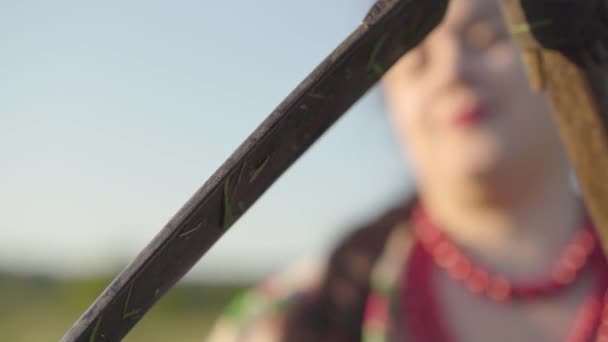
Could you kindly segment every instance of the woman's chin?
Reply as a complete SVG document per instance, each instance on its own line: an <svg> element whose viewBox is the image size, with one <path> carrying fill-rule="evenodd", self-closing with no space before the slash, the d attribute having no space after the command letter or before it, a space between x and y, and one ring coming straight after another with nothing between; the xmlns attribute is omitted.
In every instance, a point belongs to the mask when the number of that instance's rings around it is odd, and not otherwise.
<svg viewBox="0 0 608 342"><path fill-rule="evenodd" d="M495 181L500 174L504 173L505 166L508 164L505 151L494 144L481 144L458 151L453 151L449 156L451 166L446 169L451 169L451 173L456 176L476 182L481 182L485 183Z"/></svg>

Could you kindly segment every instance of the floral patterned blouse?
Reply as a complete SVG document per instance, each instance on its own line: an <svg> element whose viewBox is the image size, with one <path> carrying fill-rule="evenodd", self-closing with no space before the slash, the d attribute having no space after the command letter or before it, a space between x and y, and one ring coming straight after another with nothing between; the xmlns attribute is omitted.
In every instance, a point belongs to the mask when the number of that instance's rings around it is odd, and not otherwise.
<svg viewBox="0 0 608 342"><path fill-rule="evenodd" d="M278 342L285 312L301 298L314 291L323 277L325 266L322 262L313 262L307 261L293 266L285 272L272 277L250 290L237 297L227 308L224 313L217 321L206 341L211 342ZM413 242L406 226L403 222L393 230L384 247L382 254L373 267L370 279L370 291L367 297L362 329L363 342L379 342L399 340L403 333L403 326L392 323L405 321L399 316L398 303L398 290L399 280Z"/></svg>

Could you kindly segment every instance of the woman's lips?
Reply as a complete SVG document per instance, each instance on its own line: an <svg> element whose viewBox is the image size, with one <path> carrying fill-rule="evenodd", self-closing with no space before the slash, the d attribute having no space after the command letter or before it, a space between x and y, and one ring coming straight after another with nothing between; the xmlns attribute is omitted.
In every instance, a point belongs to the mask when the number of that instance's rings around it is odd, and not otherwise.
<svg viewBox="0 0 608 342"><path fill-rule="evenodd" d="M477 124L487 116L487 112L480 106L475 106L469 109L465 110L458 113L453 117L451 121L453 125L461 127L471 126Z"/></svg>

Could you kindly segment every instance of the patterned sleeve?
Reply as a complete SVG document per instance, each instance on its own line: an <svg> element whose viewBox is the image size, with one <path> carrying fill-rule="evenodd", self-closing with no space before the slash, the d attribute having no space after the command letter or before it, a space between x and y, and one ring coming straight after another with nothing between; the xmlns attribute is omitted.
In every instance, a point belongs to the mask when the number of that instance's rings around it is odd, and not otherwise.
<svg viewBox="0 0 608 342"><path fill-rule="evenodd" d="M285 314L300 298L314 291L317 287L322 275L324 267L323 263L317 261L305 260L290 267L284 272L271 277L257 286L239 295L228 305L223 314L219 317L206 341L211 342L279 342Z"/></svg>

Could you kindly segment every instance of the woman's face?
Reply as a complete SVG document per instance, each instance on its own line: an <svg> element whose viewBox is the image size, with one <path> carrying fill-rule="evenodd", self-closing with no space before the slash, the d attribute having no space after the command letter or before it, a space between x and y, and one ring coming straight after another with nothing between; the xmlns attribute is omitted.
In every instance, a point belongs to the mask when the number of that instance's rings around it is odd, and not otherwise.
<svg viewBox="0 0 608 342"><path fill-rule="evenodd" d="M422 43L403 57L386 75L383 84L393 126L412 163L419 181L437 182L471 180L495 180L497 174L506 171L513 174L519 171L533 172L538 163L546 162L548 157L562 150L545 96L531 91L517 49L512 43L502 18L497 0L451 0L443 21Z"/></svg>

